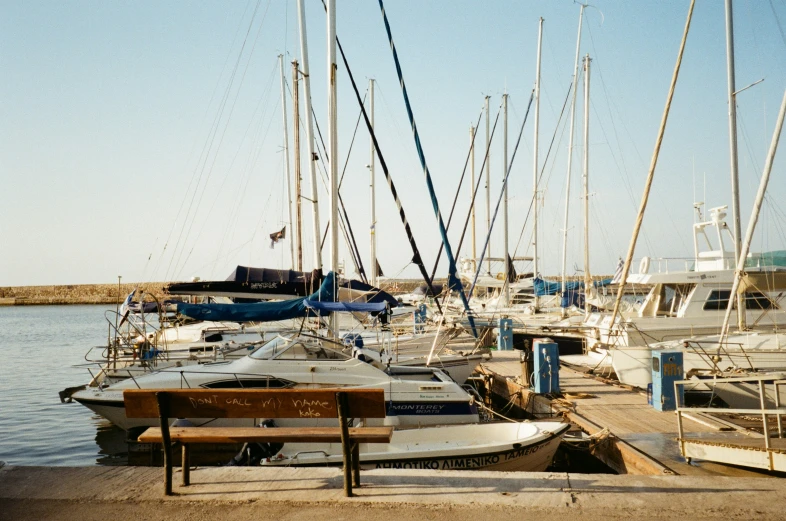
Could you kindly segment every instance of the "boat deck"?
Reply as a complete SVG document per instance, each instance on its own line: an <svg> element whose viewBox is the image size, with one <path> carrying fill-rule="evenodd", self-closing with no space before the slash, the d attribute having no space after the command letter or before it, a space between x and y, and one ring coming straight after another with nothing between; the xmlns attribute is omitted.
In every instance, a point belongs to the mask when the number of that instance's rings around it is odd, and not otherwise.
<svg viewBox="0 0 786 521"><path fill-rule="evenodd" d="M597 440L592 453L616 471L624 473L654 474L752 476L760 473L705 461L688 463L681 455L677 437L677 417L675 412L660 412L648 405L646 393L598 379L569 368L560 367L560 380L561 396L549 396L537 395L527 388L520 385L521 367L518 351L495 351L492 359L482 364L484 371L495 378L506 380L506 389L502 390L499 384L494 386L498 395L507 392L508 399L516 392L520 393L523 408L537 416L550 413L564 416ZM718 420L707 414L685 413L683 424L686 437L709 439L716 435L755 440L755 435L749 436L738 430L733 433L726 432L734 428L729 423Z"/></svg>

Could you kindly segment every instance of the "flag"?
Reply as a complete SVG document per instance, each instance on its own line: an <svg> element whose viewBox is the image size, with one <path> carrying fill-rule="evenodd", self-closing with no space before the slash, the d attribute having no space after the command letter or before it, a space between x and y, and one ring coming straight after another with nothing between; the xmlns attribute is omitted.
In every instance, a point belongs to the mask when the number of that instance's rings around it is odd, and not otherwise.
<svg viewBox="0 0 786 521"><path fill-rule="evenodd" d="M275 244L286 237L286 226L284 226L281 230L270 234L271 243L270 248L273 249Z"/></svg>
<svg viewBox="0 0 786 521"><path fill-rule="evenodd" d="M130 305L137 290L135 287L132 291L126 298L121 305L119 309L119 312L121 316L125 314L128 310Z"/></svg>
<svg viewBox="0 0 786 521"><path fill-rule="evenodd" d="M132 302L134 296L138 288L134 288L130 294L126 298L121 305L119 309L119 313L121 320L117 327L120 328L125 322L130 312L130 306Z"/></svg>

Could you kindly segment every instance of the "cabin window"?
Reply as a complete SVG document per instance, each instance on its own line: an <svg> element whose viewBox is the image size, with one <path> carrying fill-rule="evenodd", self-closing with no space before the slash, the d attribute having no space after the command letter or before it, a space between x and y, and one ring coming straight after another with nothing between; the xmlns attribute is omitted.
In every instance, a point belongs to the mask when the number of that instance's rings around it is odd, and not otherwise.
<svg viewBox="0 0 786 521"><path fill-rule="evenodd" d="M777 305L768 297L759 291L745 292L745 305L747 309L759 310L774 309L778 309ZM728 302L731 290L713 290L710 294L705 303L703 309L706 310L725 310L728 306ZM733 302L733 308L736 308L736 302Z"/></svg>
<svg viewBox="0 0 786 521"><path fill-rule="evenodd" d="M219 389L237 389L241 388L248 389L278 389L291 387L295 385L293 382L272 377L250 378L241 377L220 381L216 381L203 385L204 388Z"/></svg>
<svg viewBox="0 0 786 521"><path fill-rule="evenodd" d="M755 291L745 293L745 304L747 309L761 310L770 309L778 309L777 305L768 297L760 292Z"/></svg>
<svg viewBox="0 0 786 521"><path fill-rule="evenodd" d="M706 310L724 310L728 307L728 302L731 291L729 290L712 290L705 303L703 309Z"/></svg>
<svg viewBox="0 0 786 521"><path fill-rule="evenodd" d="M695 286L695 284L663 284L660 293L660 297L658 303L657 316L676 316L680 308L684 303L686 299Z"/></svg>

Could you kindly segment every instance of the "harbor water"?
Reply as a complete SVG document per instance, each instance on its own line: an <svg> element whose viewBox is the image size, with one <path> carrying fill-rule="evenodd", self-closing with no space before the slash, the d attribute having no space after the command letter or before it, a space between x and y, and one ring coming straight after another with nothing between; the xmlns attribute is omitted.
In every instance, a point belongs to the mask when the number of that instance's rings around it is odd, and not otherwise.
<svg viewBox="0 0 786 521"><path fill-rule="evenodd" d="M98 465L125 465L127 461L125 433L77 403L61 403L57 393L65 388L87 383L90 377L87 367L74 367L85 363L85 356L90 347L105 345L108 329L104 315L109 305L75 305L71 306L0 306L0 351L2 358L0 371L0 459L10 465L77 466Z"/></svg>

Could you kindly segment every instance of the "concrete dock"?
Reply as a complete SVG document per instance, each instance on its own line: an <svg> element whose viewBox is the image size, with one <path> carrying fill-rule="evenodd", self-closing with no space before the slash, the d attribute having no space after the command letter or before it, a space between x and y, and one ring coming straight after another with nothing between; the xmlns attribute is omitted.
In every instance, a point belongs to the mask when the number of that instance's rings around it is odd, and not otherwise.
<svg viewBox="0 0 786 521"><path fill-rule="evenodd" d="M786 506L786 481L774 479L697 476L628 476L551 473L514 473L459 471L375 470L361 472L362 485L354 498L343 498L341 469L330 468L271 468L249 467L199 468L191 472L192 486L179 487L179 475L175 473L175 496L163 497L162 469L137 467L5 467L0 470L0 519L7 521L35 519L88 521L112 519L185 520L285 519L314 521L318 515L333 520L351 519L368 521L425 519L451 521L506 518L510 516L537 515L539 520L588 519L592 520L685 518L692 519L782 519Z"/></svg>

